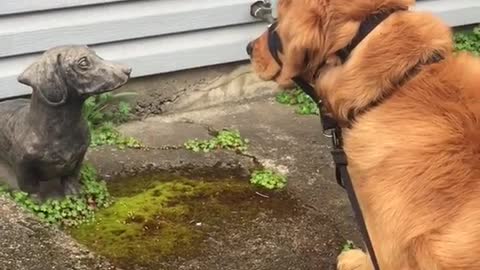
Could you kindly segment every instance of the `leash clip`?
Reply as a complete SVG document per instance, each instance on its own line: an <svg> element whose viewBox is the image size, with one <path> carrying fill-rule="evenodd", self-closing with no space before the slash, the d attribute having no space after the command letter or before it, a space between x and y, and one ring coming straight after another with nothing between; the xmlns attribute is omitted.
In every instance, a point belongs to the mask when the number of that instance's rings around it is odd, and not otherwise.
<svg viewBox="0 0 480 270"><path fill-rule="evenodd" d="M257 1L250 6L250 15L255 18L270 23L268 24L272 24L275 20L272 13L272 3L268 0L259 0L261 1Z"/></svg>
<svg viewBox="0 0 480 270"><path fill-rule="evenodd" d="M339 147L339 141L338 136L335 131L336 130L332 130L331 133L331 137L332 145L334 149L338 149Z"/></svg>
<svg viewBox="0 0 480 270"><path fill-rule="evenodd" d="M336 128L331 130L332 145L334 149L342 149L343 151L343 142L341 134L341 130L340 128Z"/></svg>

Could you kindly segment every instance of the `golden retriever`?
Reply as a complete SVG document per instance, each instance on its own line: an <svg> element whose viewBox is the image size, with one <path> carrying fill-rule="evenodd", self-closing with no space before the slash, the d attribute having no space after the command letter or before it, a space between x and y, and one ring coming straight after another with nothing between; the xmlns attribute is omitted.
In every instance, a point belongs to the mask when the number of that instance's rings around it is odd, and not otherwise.
<svg viewBox="0 0 480 270"><path fill-rule="evenodd" d="M414 0L280 0L278 7L278 23L276 30L284 48L280 56L282 67L275 61L268 48L267 32L249 44L253 68L263 80L274 80L285 87L292 84L291 77L300 76L312 83L334 117L341 123L350 123L349 128L344 128L344 148L348 157L349 169L381 270L480 270L480 60L467 53L453 53L452 30L439 19L429 13L413 11ZM371 14L393 9L397 10L381 23L363 39L344 62L340 62L335 53L349 44L357 33L361 22ZM370 270L374 267L368 255L359 249L342 253L338 258L338 270ZM436 55L444 59L428 63Z"/></svg>

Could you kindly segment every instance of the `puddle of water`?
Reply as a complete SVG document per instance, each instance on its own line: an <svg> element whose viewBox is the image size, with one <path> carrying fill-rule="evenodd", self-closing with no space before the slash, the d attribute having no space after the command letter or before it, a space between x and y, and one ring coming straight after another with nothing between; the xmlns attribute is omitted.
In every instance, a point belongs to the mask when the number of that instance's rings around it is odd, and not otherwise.
<svg viewBox="0 0 480 270"><path fill-rule="evenodd" d="M115 198L115 203L109 208L100 210L96 215L96 222L89 224L85 224L70 231L71 235L80 242L99 254L106 257L119 266L129 269L135 266L141 266L150 269L160 269L159 265L171 258L191 258L200 254L203 248L207 248L204 241L208 234L222 229L225 224L242 223L246 224L249 220L253 220L259 215L267 212L275 217L287 217L293 214L295 202L284 192L274 192L264 193L270 197L268 199L257 194L255 189L246 181L230 179L214 180L198 179L194 180L169 174L153 174L124 179L118 179L109 183L109 191Z"/></svg>

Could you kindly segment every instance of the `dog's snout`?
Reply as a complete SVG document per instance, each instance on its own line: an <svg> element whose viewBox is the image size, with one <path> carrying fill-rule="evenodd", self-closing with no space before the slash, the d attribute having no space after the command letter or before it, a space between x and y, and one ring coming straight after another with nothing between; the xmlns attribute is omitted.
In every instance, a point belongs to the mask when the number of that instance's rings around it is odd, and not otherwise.
<svg viewBox="0 0 480 270"><path fill-rule="evenodd" d="M247 53L250 57L252 54L253 50L253 46L252 42L249 42L246 48Z"/></svg>

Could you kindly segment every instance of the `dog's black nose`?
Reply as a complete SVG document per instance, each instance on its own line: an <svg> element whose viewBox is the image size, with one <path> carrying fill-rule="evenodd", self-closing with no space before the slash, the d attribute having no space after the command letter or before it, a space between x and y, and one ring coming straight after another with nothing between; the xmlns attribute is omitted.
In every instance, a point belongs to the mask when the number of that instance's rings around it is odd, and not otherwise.
<svg viewBox="0 0 480 270"><path fill-rule="evenodd" d="M253 51L253 47L252 42L249 42L246 48L247 53L250 57L251 56Z"/></svg>

